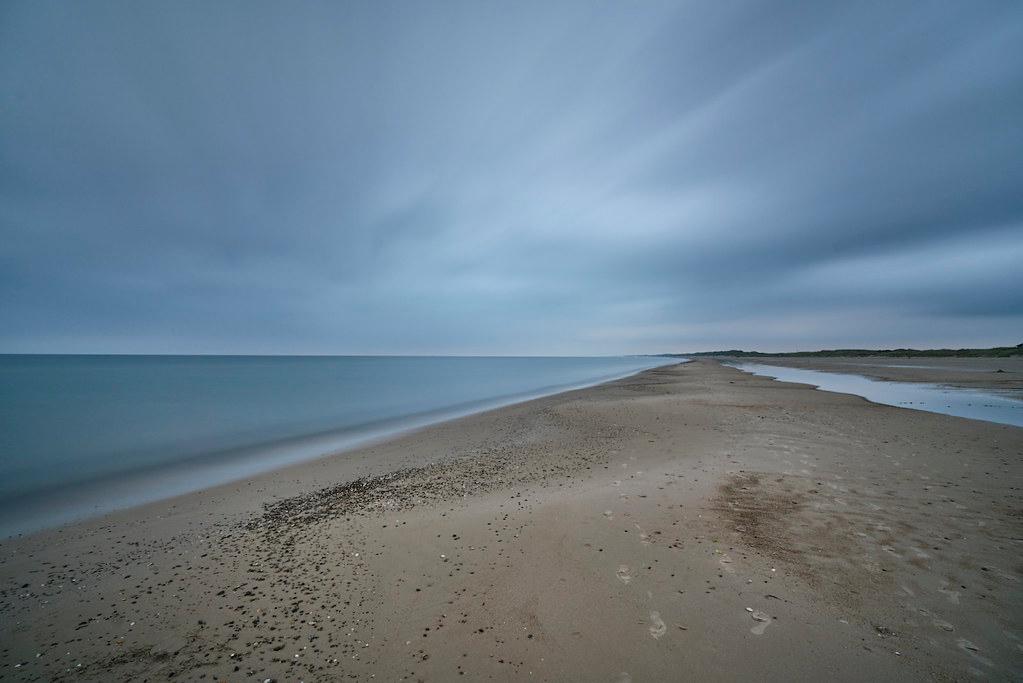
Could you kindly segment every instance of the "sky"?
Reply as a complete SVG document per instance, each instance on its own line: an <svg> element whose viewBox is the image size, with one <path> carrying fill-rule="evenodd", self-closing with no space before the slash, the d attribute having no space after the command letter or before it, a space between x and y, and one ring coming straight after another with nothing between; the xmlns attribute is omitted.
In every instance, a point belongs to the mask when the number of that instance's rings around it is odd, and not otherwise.
<svg viewBox="0 0 1023 683"><path fill-rule="evenodd" d="M1014 345L1023 341L1023 2L628 2L572 1L298 2L6 1L0 5L0 352L590 355L742 348L763 350Z"/></svg>

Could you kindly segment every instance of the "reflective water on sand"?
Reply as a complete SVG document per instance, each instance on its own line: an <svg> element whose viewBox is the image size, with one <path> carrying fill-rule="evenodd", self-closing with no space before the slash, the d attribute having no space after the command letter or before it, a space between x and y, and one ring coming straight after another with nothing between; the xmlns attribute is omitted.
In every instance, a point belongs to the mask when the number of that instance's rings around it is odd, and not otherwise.
<svg viewBox="0 0 1023 683"><path fill-rule="evenodd" d="M858 375L826 372L753 363L732 363L739 369L758 375L775 378L779 380L813 385L823 390L857 395L877 403L946 414L955 416L1023 427L1023 400L1003 395L970 389L950 387L936 384L882 381Z"/></svg>

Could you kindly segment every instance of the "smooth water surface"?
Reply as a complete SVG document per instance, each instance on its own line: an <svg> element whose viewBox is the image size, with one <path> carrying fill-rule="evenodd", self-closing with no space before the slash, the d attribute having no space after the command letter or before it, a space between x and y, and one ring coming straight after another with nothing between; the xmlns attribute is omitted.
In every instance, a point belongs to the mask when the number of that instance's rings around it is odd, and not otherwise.
<svg viewBox="0 0 1023 683"><path fill-rule="evenodd" d="M408 429L529 398L610 380L677 360L649 357L574 358L504 357L269 357L191 356L52 356L0 355L0 536L202 488L355 446Z"/></svg>
<svg viewBox="0 0 1023 683"><path fill-rule="evenodd" d="M858 375L825 372L754 363L731 363L737 368L758 375L775 378L784 381L814 385L823 390L858 395L876 403L909 408L1023 427L1023 400L988 392L924 383L881 381Z"/></svg>

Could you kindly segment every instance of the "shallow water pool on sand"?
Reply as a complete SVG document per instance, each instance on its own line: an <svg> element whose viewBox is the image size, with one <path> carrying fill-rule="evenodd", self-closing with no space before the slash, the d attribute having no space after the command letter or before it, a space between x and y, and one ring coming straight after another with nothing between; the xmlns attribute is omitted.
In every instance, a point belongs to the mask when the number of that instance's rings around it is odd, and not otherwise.
<svg viewBox="0 0 1023 683"><path fill-rule="evenodd" d="M955 416L1023 427L1023 400L989 392L924 383L897 382L876 380L858 375L826 372L754 363L729 363L738 369L758 375L775 378L781 381L808 384L826 391L858 395L876 403L946 414Z"/></svg>

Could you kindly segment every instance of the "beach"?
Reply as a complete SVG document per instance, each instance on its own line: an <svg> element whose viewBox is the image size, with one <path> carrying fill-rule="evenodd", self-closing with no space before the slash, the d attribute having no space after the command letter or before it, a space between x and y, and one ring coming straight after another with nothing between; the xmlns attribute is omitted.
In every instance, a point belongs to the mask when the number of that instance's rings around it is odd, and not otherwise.
<svg viewBox="0 0 1023 683"><path fill-rule="evenodd" d="M548 680L1014 680L1023 676L1023 569L1020 546L1023 535L1023 432L1021 428L890 406L744 373L709 358L439 423L371 446L48 531L0 542L0 680ZM932 370L909 369L942 384L1000 388Z"/></svg>
<svg viewBox="0 0 1023 683"><path fill-rule="evenodd" d="M851 373L883 381L926 383L1006 393L1018 397L1023 396L1023 355L1003 358L977 357L920 357L906 358L884 357L795 357L791 356L740 358L730 359L738 362L749 361L761 364L837 373Z"/></svg>

